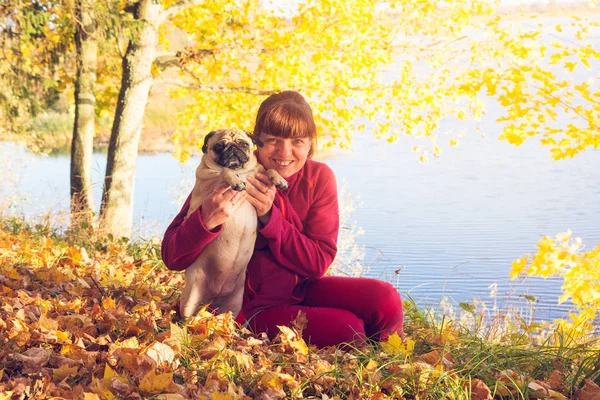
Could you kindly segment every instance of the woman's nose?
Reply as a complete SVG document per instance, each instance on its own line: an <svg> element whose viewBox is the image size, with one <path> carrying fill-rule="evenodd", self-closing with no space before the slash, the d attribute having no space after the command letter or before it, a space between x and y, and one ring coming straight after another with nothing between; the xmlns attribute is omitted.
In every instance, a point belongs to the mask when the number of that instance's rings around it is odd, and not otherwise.
<svg viewBox="0 0 600 400"><path fill-rule="evenodd" d="M279 151L281 156L285 157L291 154L292 147L290 141L286 140L281 140L283 141L280 141Z"/></svg>

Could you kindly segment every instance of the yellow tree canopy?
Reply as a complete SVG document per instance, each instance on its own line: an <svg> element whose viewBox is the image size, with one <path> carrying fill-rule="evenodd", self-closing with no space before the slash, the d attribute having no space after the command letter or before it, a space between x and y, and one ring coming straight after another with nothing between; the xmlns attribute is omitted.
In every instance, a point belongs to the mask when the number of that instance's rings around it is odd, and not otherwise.
<svg viewBox="0 0 600 400"><path fill-rule="evenodd" d="M463 132L442 132L440 123L454 120L479 120L485 112L489 98L501 107L498 136L517 145L533 135L549 147L555 159L571 156L587 148L600 146L600 90L594 80L580 79L580 71L587 69L590 78L592 65L600 56L588 40L599 24L576 18L568 27L574 39L565 40L545 34L542 25L535 22L503 21L489 1L404 0L384 2L365 0L327 0L290 2L281 7L279 3L254 0L229 1L217 0L188 8L173 19L174 25L188 34L196 46L184 52L182 68L188 82L174 91L175 96L190 96L186 109L180 116L175 141L178 146L177 157L187 159L191 146L199 146L201 137L212 128L235 126L251 130L258 105L268 94L287 89L299 89L309 100L315 113L323 146L348 146L354 134L368 128L377 137L393 141L403 134L430 138L429 151L437 157L444 146L457 144ZM557 25L551 28L555 34L564 28ZM426 148L420 156L427 158Z"/></svg>

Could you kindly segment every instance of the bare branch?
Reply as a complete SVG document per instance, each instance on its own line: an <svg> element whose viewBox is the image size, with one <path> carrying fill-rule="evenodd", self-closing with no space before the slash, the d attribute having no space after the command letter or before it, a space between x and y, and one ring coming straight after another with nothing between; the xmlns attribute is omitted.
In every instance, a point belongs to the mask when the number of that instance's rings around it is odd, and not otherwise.
<svg viewBox="0 0 600 400"><path fill-rule="evenodd" d="M164 16L167 18L177 14L187 8L201 3L201 0L181 0L166 9L165 10Z"/></svg>
<svg viewBox="0 0 600 400"><path fill-rule="evenodd" d="M247 87L235 87L221 86L203 85L188 83L180 80L166 79L157 78L155 83L163 84L167 84L200 91L219 93L244 93L256 95L268 95L276 93L280 91L275 89L259 89Z"/></svg>
<svg viewBox="0 0 600 400"><path fill-rule="evenodd" d="M181 58L176 55L163 55L165 56L160 56L155 58L154 63L160 70L164 70L171 67L179 66Z"/></svg>

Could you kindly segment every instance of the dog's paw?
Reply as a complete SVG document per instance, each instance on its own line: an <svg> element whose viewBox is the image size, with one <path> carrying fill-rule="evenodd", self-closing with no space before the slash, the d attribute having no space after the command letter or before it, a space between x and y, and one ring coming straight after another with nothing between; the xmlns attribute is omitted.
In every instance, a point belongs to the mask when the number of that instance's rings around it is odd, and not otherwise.
<svg viewBox="0 0 600 400"><path fill-rule="evenodd" d="M280 175L276 170L272 169L271 169L267 171L267 174L273 183L278 189L283 190L287 190L289 186L287 181L282 177Z"/></svg>
<svg viewBox="0 0 600 400"><path fill-rule="evenodd" d="M231 185L231 187L234 191L238 191L238 192L247 190L246 189L246 185L243 181L239 180L241 181L235 182Z"/></svg>
<svg viewBox="0 0 600 400"><path fill-rule="evenodd" d="M287 190L289 186L287 181L283 179L281 181L275 182L274 183L277 188L281 190Z"/></svg>

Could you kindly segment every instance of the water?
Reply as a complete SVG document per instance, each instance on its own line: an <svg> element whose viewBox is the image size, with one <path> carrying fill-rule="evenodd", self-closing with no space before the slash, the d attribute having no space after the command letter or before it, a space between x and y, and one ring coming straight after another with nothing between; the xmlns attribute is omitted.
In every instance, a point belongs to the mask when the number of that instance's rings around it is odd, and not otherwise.
<svg viewBox="0 0 600 400"><path fill-rule="evenodd" d="M512 261L534 250L542 235L551 235L571 229L590 249L600 241L600 151L588 151L573 159L552 161L547 150L533 141L517 148L501 141L473 136L465 138L458 147L445 151L441 157L423 165L411 151L412 138L393 144L378 142L368 135L357 137L354 153L326 159L336 174L339 186L343 185L360 205L347 223L354 222L365 231L356 241L365 248L364 264L368 275L393 282L404 295L409 294L422 302L437 303L443 296L457 302L483 299L491 309L495 304L501 309L511 306L527 308L529 303L522 298L530 294L538 300L532 304L536 318L549 320L562 316L570 305L557 305L561 282L556 279L531 279L524 283L508 279ZM160 237L193 186L193 171L198 162L197 157L182 166L169 154L139 155L136 174L134 215L135 235ZM50 211L68 210L69 160L68 156L38 157L13 144L4 143L0 147L0 157L9 159L20 177L12 182L4 180L2 197L13 196L12 211L29 217ZM99 202L106 159L105 154L94 154L95 199ZM497 284L497 299L489 297L493 287Z"/></svg>
<svg viewBox="0 0 600 400"><path fill-rule="evenodd" d="M591 151L573 159L554 161L550 159L548 151L533 142L517 148L500 141L472 137L461 143L460 147L444 152L442 157L428 164L420 164L405 142L392 145L367 140L353 156L336 158L329 161L339 179L346 181L349 192L360 194L363 206L352 215L366 231L359 241L367 246L365 264L370 265L370 275L395 282L402 293L408 293L422 301L437 302L443 295L457 301L469 301L476 297L493 302L489 295L496 283L498 295L497 304L500 308L511 306L527 308L523 295L532 295L538 300L533 305L536 317L548 320L563 315L570 305L556 305L562 282L557 279L530 279L526 284L508 279L512 261L528 253L533 253L540 238L570 229L591 248L600 241L600 151Z"/></svg>

